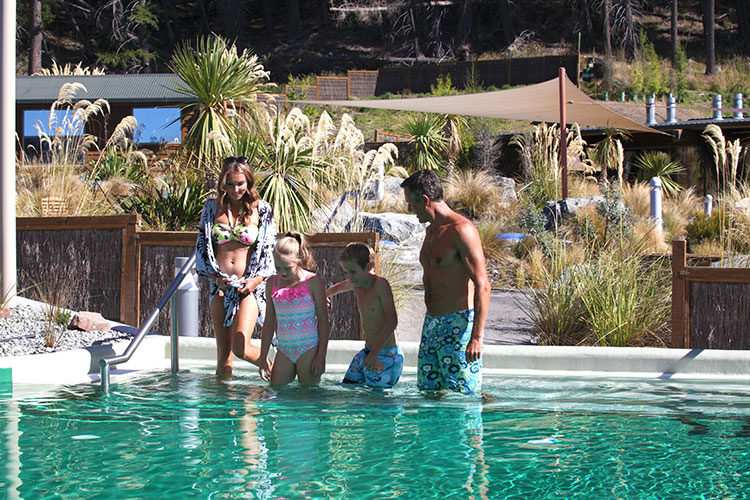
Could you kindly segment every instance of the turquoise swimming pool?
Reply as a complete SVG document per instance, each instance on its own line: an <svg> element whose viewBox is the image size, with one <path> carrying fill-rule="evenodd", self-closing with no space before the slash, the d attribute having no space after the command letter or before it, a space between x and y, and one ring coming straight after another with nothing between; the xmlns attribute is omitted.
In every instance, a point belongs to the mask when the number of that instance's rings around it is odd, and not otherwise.
<svg viewBox="0 0 750 500"><path fill-rule="evenodd" d="M17 395L0 399L1 458L0 498L128 498L289 498L430 498L605 499L737 499L750 497L750 388L746 384L648 380L486 378L486 400L461 396L427 397L416 390L414 376L407 376L391 392L340 385L329 375L320 388L307 389L293 386L276 391L263 385L255 374L240 376L228 383L217 381L210 372L199 370L174 375L162 373L112 385L112 394L103 398L95 387L68 387L43 395Z"/></svg>

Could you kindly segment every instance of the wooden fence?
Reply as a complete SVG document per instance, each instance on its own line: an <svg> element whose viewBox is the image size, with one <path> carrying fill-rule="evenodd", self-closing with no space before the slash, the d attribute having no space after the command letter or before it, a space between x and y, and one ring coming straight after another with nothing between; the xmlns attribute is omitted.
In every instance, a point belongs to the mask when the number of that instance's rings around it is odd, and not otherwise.
<svg viewBox="0 0 750 500"><path fill-rule="evenodd" d="M672 268L672 347L696 349L750 349L750 280L750 268L739 268L687 266L686 240L674 240L673 245Z"/></svg>
<svg viewBox="0 0 750 500"><path fill-rule="evenodd" d="M23 295L50 302L56 290L65 292L65 306L75 310L99 311L104 317L138 327L153 310L175 276L174 257L187 257L193 252L198 232L159 232L141 231L139 215L138 216L17 218L18 290L26 290ZM352 241L366 242L377 250L379 239L377 233L319 233L310 235L309 239L317 265L316 270L327 286L346 278L338 263L338 257L342 248ZM361 339L359 319L353 294L343 294L334 298L330 313L332 339ZM208 282L200 278L200 336L214 336L208 305ZM171 326L171 312L168 306L159 316L152 330L161 333L169 333Z"/></svg>

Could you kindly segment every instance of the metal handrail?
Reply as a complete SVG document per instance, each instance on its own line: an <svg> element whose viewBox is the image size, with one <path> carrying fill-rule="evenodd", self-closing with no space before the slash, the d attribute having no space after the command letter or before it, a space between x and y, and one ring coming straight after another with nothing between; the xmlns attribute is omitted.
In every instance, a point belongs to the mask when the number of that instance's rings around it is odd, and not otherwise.
<svg viewBox="0 0 750 500"><path fill-rule="evenodd" d="M135 351L149 330L168 301L172 296L195 263L197 256L197 251L194 251L182 267L172 283L146 321L141 327L132 341L123 354L106 358L100 359L99 363L100 367L100 375L101 389L104 394L109 393L110 371L110 366L120 364L129 361ZM177 332L173 327L171 335L172 351L172 366L174 371L176 365L176 352Z"/></svg>

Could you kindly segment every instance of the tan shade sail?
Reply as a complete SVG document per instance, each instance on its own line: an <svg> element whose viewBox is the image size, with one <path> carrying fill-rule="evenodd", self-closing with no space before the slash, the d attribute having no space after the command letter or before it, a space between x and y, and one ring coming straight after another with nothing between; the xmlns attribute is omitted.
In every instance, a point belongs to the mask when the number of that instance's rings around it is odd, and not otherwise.
<svg viewBox="0 0 750 500"><path fill-rule="evenodd" d="M293 101L299 103L397 110L474 116L538 122L560 123L560 112L558 78L545 82L518 88L482 93L450 96L373 100L322 101L305 100ZM663 133L631 120L607 108L590 98L566 77L567 124L577 124L582 127L617 128L640 132Z"/></svg>

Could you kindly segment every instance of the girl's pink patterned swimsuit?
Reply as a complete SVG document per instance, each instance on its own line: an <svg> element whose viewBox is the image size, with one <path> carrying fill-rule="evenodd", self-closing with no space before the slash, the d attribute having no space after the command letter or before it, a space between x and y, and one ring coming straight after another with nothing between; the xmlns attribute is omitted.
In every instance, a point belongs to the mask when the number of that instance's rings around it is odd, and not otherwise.
<svg viewBox="0 0 750 500"><path fill-rule="evenodd" d="M278 288L274 276L274 286L271 295L275 309L277 321L276 333L278 350L296 364L297 360L307 351L317 346L319 338L318 333L316 312L314 300L306 285L307 281L314 274L309 274L304 280L292 288Z"/></svg>

